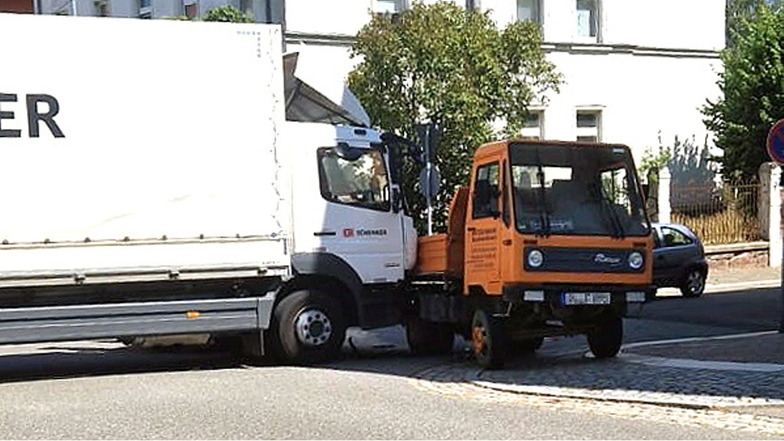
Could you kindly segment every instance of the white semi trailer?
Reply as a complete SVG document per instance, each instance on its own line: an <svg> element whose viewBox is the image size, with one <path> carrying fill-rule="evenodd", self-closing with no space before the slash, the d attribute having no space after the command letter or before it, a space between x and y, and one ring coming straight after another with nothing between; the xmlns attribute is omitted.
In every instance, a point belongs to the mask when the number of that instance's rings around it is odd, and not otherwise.
<svg viewBox="0 0 784 441"><path fill-rule="evenodd" d="M406 296L400 293L405 275L415 264L416 236L411 219L402 212L399 186L388 159L391 146L373 129L354 96L341 85L322 85L324 67L297 54L282 55L282 38L279 26L39 16L0 14L1 67L0 77L0 344L114 337L121 338L202 333L243 337L252 353L270 350L288 362L321 361L338 351L348 326L378 327L400 322Z"/></svg>

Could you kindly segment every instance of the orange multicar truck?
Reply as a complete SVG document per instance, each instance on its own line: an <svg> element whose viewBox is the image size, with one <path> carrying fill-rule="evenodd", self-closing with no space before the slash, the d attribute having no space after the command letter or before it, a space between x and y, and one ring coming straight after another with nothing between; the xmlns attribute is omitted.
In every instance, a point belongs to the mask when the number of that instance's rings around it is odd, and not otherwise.
<svg viewBox="0 0 784 441"><path fill-rule="evenodd" d="M475 152L470 188L459 188L450 205L447 233L419 238L415 281L412 285L415 313L407 322L407 338L414 353L447 352L457 331L470 340L476 360L484 367L499 369L512 354L536 351L547 336L586 334L590 350L598 358L614 357L622 347L623 317L629 305L643 303L655 295L652 279L652 245L651 230L630 149L624 145L508 140L483 145Z"/></svg>

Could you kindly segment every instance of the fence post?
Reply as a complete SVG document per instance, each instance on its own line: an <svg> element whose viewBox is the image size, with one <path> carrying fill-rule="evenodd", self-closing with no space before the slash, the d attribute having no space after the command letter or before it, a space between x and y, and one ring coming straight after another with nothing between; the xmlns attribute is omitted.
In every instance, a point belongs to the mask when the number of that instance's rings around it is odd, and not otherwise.
<svg viewBox="0 0 784 441"><path fill-rule="evenodd" d="M759 213L761 231L763 235L769 242L769 257L768 261L770 267L779 267L782 263L782 257L783 248L781 226L781 210L782 206L780 182L782 173L781 168L775 163L769 162L761 165L759 171L760 184Z"/></svg>
<svg viewBox="0 0 784 441"><path fill-rule="evenodd" d="M659 172L658 197L658 222L665 223L671 222L671 202L670 198L671 174L668 166L663 166Z"/></svg>

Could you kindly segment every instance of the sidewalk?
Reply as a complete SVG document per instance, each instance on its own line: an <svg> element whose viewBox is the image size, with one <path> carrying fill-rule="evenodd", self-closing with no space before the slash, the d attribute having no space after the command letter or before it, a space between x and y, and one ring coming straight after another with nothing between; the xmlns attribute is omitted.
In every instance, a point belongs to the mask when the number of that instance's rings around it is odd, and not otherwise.
<svg viewBox="0 0 784 441"><path fill-rule="evenodd" d="M711 269L709 272L706 287L706 293L725 291L742 284L758 287L780 286L781 278L781 269L768 267L764 267L733 268L729 269Z"/></svg>

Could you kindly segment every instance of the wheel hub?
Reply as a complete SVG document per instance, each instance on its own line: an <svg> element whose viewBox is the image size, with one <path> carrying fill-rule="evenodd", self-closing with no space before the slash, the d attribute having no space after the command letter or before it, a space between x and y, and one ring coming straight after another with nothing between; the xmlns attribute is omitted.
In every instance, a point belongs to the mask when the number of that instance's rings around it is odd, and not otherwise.
<svg viewBox="0 0 784 441"><path fill-rule="evenodd" d="M697 271L690 273L687 284L692 293L697 293L701 289L702 285L701 274Z"/></svg>
<svg viewBox="0 0 784 441"><path fill-rule="evenodd" d="M323 312L317 309L309 309L300 313L295 322L296 334L299 341L308 346L317 346L325 344L330 339L333 330L331 322L328 316Z"/></svg>

